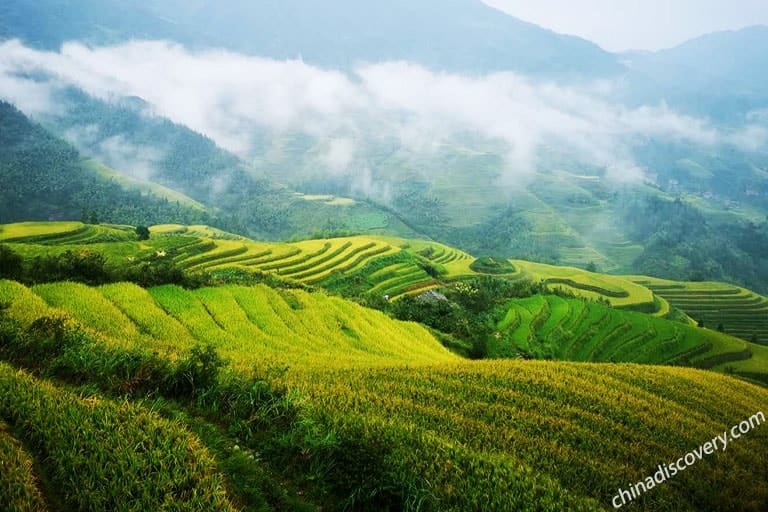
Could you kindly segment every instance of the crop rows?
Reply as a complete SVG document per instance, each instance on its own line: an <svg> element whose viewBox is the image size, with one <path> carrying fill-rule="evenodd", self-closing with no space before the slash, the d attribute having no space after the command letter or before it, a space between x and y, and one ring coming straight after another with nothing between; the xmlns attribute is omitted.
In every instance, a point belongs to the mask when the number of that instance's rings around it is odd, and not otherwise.
<svg viewBox="0 0 768 512"><path fill-rule="evenodd" d="M26 222L12 224L0 225L0 242L4 243L17 242L26 242L43 239L54 239L58 237L64 237L84 231L88 227L78 222Z"/></svg>
<svg viewBox="0 0 768 512"><path fill-rule="evenodd" d="M8 423L21 436L20 440L35 452L29 455L39 459L51 492L69 510L97 510L136 511L143 510L230 511L235 509L228 503L221 476L216 472L214 459L195 437L178 424L163 419L138 407L94 398L80 398L0 363L0 419ZM7 460L13 464L16 479L27 479L25 487L13 486L17 493L13 503L17 505L26 499L34 503L40 499L24 455L17 453L14 459L3 458L0 467L5 468ZM3 435L0 430L0 452L14 448ZM22 488L27 496L17 496ZM8 485L4 478L0 485Z"/></svg>
<svg viewBox="0 0 768 512"><path fill-rule="evenodd" d="M640 282L668 301L673 306L683 311L695 320L703 323L705 327L722 330L727 333L749 341L768 344L768 298L762 296L743 288L719 283L679 283L647 279Z"/></svg>
<svg viewBox="0 0 768 512"><path fill-rule="evenodd" d="M70 221L69 223L25 223L6 225L0 232L0 242L7 243L22 243L46 245L84 245L97 243L135 240L135 235L131 228L119 226L99 225L87 225Z"/></svg>
<svg viewBox="0 0 768 512"><path fill-rule="evenodd" d="M658 298L649 288L628 278L595 273L576 268L548 265L513 259L512 264L534 280L547 282L551 289L560 289L591 300L604 300L614 307L638 311L660 317L666 316L670 311L663 298Z"/></svg>
<svg viewBox="0 0 768 512"><path fill-rule="evenodd" d="M144 290L128 283L85 289L67 282L32 289L0 281L0 292L11 298L11 316L21 314L16 299L28 304L37 292L111 345L152 344L180 354L199 341L211 342L242 371L264 364L291 368L280 379L306 407L301 420L334 441L333 464L320 468L355 497L401 495L400 508L418 504L425 510L564 510L587 511L610 509L616 491L653 473L659 463L677 459L694 447L758 411L768 410L768 391L726 376L690 369L647 366L508 361L465 362L449 353L420 325L396 321L335 297L301 291L278 291L265 287L226 286L189 291L172 285ZM186 430L133 406L77 397L0 366L0 416L14 427L32 456L50 452L45 474L53 489L75 489L66 503L73 510L165 509L167 496L176 497L170 481L191 481L198 491L189 499L200 500L181 510L228 510L219 480L208 454ZM562 335L566 343L594 328L594 338L574 342L569 352L586 359L648 360L662 346L662 357L671 357L689 342L687 334L707 332L639 314L618 311L577 299L538 297L513 302L511 319L499 328L509 341L527 325L526 341L533 347ZM763 426L729 446L727 452L678 476L673 484L656 487L636 504L638 509L762 511L768 502L768 431ZM127 323L134 326L124 340L115 340ZM149 453L159 457L157 465L146 466ZM91 304L92 312L79 311L82 303ZM123 499L127 495L142 496L142 502ZM713 347L723 340L710 338Z"/></svg>
<svg viewBox="0 0 768 512"><path fill-rule="evenodd" d="M423 292L441 284L433 275L436 271L447 280L476 275L470 268L473 258L462 251L434 242L381 237L352 237L323 240L310 240L294 243L268 243L256 242L202 226L163 225L150 227L151 237L149 241L137 242L131 229L123 227L87 226L77 223L31 223L27 225L11 225L3 227L0 236L17 237L21 233L33 234L35 238L20 238L19 242L45 239L53 251L66 247L70 242L88 244L93 242L130 241L134 244L99 245L98 249L116 266L128 260L162 257L168 258L181 269L192 272L216 270L235 267L253 271L267 272L308 284L324 285L326 281L364 272L368 266L391 256L403 255L402 268L392 275L377 275L366 291L392 297ZM20 242L17 246L25 256L33 256L47 250L34 245L25 247ZM426 266L432 266L434 271L425 272ZM519 278L527 275L519 272Z"/></svg>
<svg viewBox="0 0 768 512"><path fill-rule="evenodd" d="M535 296L530 298L512 301L505 317L497 325L498 332L492 344L492 352L498 356L511 356L518 350L540 357L549 357L561 360L603 362L632 362L654 364L685 362L695 365L713 357L738 361L751 358L749 354L745 357L745 344L737 339L686 325L637 313L621 311L578 299L567 299L555 296ZM695 353L695 358L690 362L685 355Z"/></svg>
<svg viewBox="0 0 768 512"><path fill-rule="evenodd" d="M326 422L342 437L372 445L386 463L392 486L407 486L438 510L610 510L612 497L620 489L654 472L660 462L675 460L700 442L768 406L768 391L696 370L655 367L507 361L447 365L411 370L399 368L374 370L369 372L345 371L323 374L301 384ZM768 430L762 428L733 444L734 452L676 477L675 485L659 486L634 505L640 510L717 510L726 506L755 511L768 500L768 469L754 450L765 454ZM365 479L365 466L352 459L350 471ZM735 489L727 498L716 489Z"/></svg>
<svg viewBox="0 0 768 512"><path fill-rule="evenodd" d="M331 367L361 364L392 364L402 360L422 364L455 358L420 325L390 320L382 313L322 295L296 291L277 291L264 286L247 287L227 286L192 291L169 285L146 290L132 284L125 283L91 287L76 283L59 283L35 286L31 289L9 281L0 281L0 300L10 301L9 315L30 324L34 319L56 312L64 314L105 344L122 348L147 348L172 357L198 343L212 343L241 367L249 370L254 364L268 360L322 361Z"/></svg>

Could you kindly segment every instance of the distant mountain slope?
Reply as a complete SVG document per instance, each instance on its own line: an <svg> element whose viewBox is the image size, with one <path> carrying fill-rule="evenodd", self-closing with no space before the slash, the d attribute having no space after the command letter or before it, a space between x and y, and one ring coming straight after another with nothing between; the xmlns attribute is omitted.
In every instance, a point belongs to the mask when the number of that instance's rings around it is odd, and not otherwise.
<svg viewBox="0 0 768 512"><path fill-rule="evenodd" d="M96 43L110 43L136 38L172 39L193 47L222 47L236 51L278 58L300 58L324 66L347 68L361 62L389 60L409 60L437 69L472 71L514 70L532 74L554 77L576 76L581 77L604 76L621 72L623 68L615 57L592 43L576 37L560 35L514 18L487 6L479 0L420 1L394 0L386 3L350 0L311 2L300 0L263 0L255 3L236 0L167 1L145 0L128 3L117 1L7 0L0 9L0 19L7 20L0 35L19 38L37 46L55 48L65 41L76 39Z"/></svg>
<svg viewBox="0 0 768 512"><path fill-rule="evenodd" d="M171 21L162 19L154 15L136 2L123 2L116 0L9 0L0 3L0 38L20 38L37 47L52 49L57 48L65 41L76 40L103 43L114 43L134 38L167 38L177 40L187 39L190 35Z"/></svg>
<svg viewBox="0 0 768 512"><path fill-rule="evenodd" d="M638 103L661 100L696 115L701 115L727 121L744 121L743 116L749 112L768 108L768 92L764 86L768 81L768 26L753 26L741 30L717 32L693 39L673 48L654 52L637 53L627 56L629 93L629 98Z"/></svg>
<svg viewBox="0 0 768 512"><path fill-rule="evenodd" d="M212 140L188 128L152 113L152 107L139 98L122 98L106 101L93 98L74 88L57 91L55 98L60 108L39 118L47 128L70 141L84 154L93 156L127 175L155 183L182 193L218 212L217 226L255 238L275 240L315 236L319 233L369 233L412 236L416 233L393 214L363 200L356 201L304 195L278 182L259 176L254 169L235 155L218 147ZM176 222L170 218L156 223Z"/></svg>
<svg viewBox="0 0 768 512"><path fill-rule="evenodd" d="M171 200L161 195L152 195L132 184L126 189L121 182L110 178L108 170L94 167L94 163L83 159L75 148L30 121L10 104L0 101L0 176L2 183L0 190L0 223L22 220L44 220L79 219L84 216L104 221L137 224L149 224L171 218L181 222L209 222L213 218L205 209L178 201L178 194Z"/></svg>

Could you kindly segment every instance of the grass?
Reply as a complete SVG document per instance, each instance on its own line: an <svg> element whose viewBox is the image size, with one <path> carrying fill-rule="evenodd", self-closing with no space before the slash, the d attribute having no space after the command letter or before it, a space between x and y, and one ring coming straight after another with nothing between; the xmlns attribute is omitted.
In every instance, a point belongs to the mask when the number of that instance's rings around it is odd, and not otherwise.
<svg viewBox="0 0 768 512"><path fill-rule="evenodd" d="M4 503L4 509L8 512L43 512L47 510L44 498L39 486L39 482L33 470L33 460L9 430L6 424L0 419L0 503Z"/></svg>

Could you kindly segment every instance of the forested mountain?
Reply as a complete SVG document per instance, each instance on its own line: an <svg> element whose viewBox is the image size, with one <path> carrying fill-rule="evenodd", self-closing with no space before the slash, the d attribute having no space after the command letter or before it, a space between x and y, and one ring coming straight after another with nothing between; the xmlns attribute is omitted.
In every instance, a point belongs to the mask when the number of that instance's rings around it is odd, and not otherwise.
<svg viewBox="0 0 768 512"><path fill-rule="evenodd" d="M369 231L402 235L413 234L412 230L391 213L366 202L320 196L305 196L286 186L265 178L235 155L220 148L210 139L185 127L153 114L149 105L138 97L104 101L91 97L76 89L68 88L57 92L56 99L59 109L41 117L47 127L74 143L83 154L91 155L130 176L178 190L217 212L217 226L251 236L266 239L285 239L336 233L357 233Z"/></svg>
<svg viewBox="0 0 768 512"><path fill-rule="evenodd" d="M10 104L0 101L0 175L2 179L0 190L0 222L4 223L23 220L48 220L71 219L139 224L149 224L163 221L203 223L212 221L212 216L204 208L195 208L164 197L153 196L137 190L127 190L117 181L101 174L69 144L53 136L40 126L31 122L20 112Z"/></svg>

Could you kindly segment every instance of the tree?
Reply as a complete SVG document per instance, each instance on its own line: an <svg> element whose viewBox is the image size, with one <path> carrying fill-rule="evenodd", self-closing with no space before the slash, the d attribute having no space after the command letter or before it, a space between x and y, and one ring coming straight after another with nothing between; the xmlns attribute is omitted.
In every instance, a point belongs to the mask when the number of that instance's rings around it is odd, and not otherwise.
<svg viewBox="0 0 768 512"><path fill-rule="evenodd" d="M148 240L150 237L150 231L148 227L146 226L137 226L135 230L139 241Z"/></svg>

